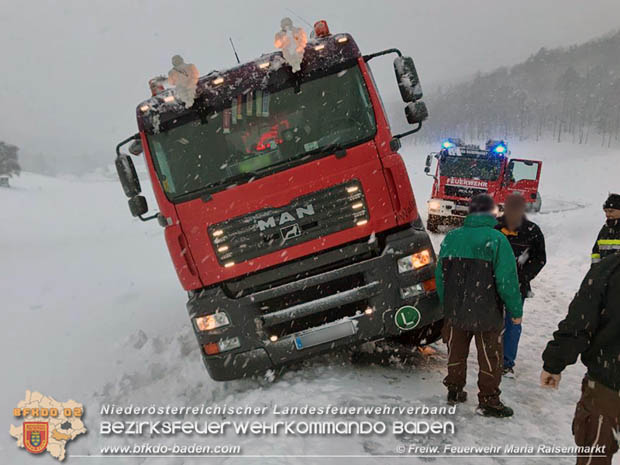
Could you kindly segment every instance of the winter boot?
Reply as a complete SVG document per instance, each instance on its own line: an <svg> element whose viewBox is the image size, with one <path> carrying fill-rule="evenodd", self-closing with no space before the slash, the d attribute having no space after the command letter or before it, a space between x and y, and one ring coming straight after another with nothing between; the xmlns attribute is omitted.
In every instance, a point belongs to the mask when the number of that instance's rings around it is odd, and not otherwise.
<svg viewBox="0 0 620 465"><path fill-rule="evenodd" d="M513 409L509 407L504 405L500 400L496 403L492 404L480 404L476 411L477 414L488 417L504 418L511 417L514 413Z"/></svg>
<svg viewBox="0 0 620 465"><path fill-rule="evenodd" d="M449 405L454 405L458 403L462 403L467 401L467 392L463 390L458 390L460 391L448 391L447 401Z"/></svg>

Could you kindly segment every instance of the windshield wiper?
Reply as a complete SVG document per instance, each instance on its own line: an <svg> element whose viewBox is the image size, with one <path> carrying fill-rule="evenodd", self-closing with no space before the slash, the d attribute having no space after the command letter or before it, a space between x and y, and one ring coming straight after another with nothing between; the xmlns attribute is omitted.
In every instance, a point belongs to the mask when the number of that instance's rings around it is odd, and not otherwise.
<svg viewBox="0 0 620 465"><path fill-rule="evenodd" d="M266 167L262 169L238 174L221 181L207 185L196 191L189 192L185 194L177 196L175 200L182 201L186 198L202 197L204 201L210 199L210 194L222 190L222 188L237 184L243 184L257 178L266 176L287 167L297 165L307 157L312 158L318 155L333 154L338 158L343 158L346 154L346 147L338 143L332 143L323 147L307 152L305 152L295 157Z"/></svg>
<svg viewBox="0 0 620 465"><path fill-rule="evenodd" d="M330 143L330 144L308 152L305 152L303 156L311 155L324 154L334 154L338 158L343 158L346 154L346 150L347 146L345 146L339 143Z"/></svg>

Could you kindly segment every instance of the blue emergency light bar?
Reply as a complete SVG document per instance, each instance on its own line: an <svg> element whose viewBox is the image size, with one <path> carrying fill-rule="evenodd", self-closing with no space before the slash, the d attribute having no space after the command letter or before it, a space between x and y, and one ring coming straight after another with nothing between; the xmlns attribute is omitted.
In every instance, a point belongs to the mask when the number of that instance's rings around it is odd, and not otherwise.
<svg viewBox="0 0 620 465"><path fill-rule="evenodd" d="M486 144L486 149L490 152L494 153L495 154L502 155L508 153L508 148L506 142L502 140L489 140Z"/></svg>

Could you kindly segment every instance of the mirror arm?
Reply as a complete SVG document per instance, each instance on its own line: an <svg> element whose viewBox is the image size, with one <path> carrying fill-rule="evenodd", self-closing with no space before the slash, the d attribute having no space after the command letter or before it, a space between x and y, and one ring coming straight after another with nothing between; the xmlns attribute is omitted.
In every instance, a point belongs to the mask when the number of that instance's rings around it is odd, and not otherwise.
<svg viewBox="0 0 620 465"><path fill-rule="evenodd" d="M394 137L400 139L406 136L411 135L418 132L422 127L422 123L420 122L419 122L417 127L409 131L404 132L400 134L394 135Z"/></svg>
<svg viewBox="0 0 620 465"><path fill-rule="evenodd" d="M159 213L156 213L150 216L145 217L142 215L139 216L139 219L144 222L149 221L155 219L159 216Z"/></svg>
<svg viewBox="0 0 620 465"><path fill-rule="evenodd" d="M118 143L116 147L116 151L117 157L121 157L120 148L129 142L136 140L140 140L140 136L139 133L137 133L129 137Z"/></svg>
<svg viewBox="0 0 620 465"><path fill-rule="evenodd" d="M376 57L385 55L393 53L395 53L400 57L402 57L402 54L400 50L396 48L392 48L366 55L363 55L363 59L365 63L372 59Z"/></svg>

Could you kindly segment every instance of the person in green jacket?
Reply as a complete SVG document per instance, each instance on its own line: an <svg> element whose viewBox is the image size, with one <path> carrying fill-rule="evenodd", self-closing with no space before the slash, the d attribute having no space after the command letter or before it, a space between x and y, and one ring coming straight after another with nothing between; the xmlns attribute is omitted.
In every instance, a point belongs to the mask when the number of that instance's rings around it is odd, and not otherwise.
<svg viewBox="0 0 620 465"><path fill-rule="evenodd" d="M502 332L504 325L504 311L508 312L514 324L521 324L522 302L515 259L510 243L502 233L494 229L497 222L494 216L495 205L492 197L486 194L479 194L472 199L464 226L448 233L441 246L436 273L437 292L444 309L445 321L442 336L448 347L448 373L443 383L448 389L448 403L466 402L468 396L465 391L467 362L471 340L475 338L478 354L479 372L478 376L479 402L477 413L485 416L504 417L512 416L513 410L500 401L500 386L503 362Z"/></svg>

